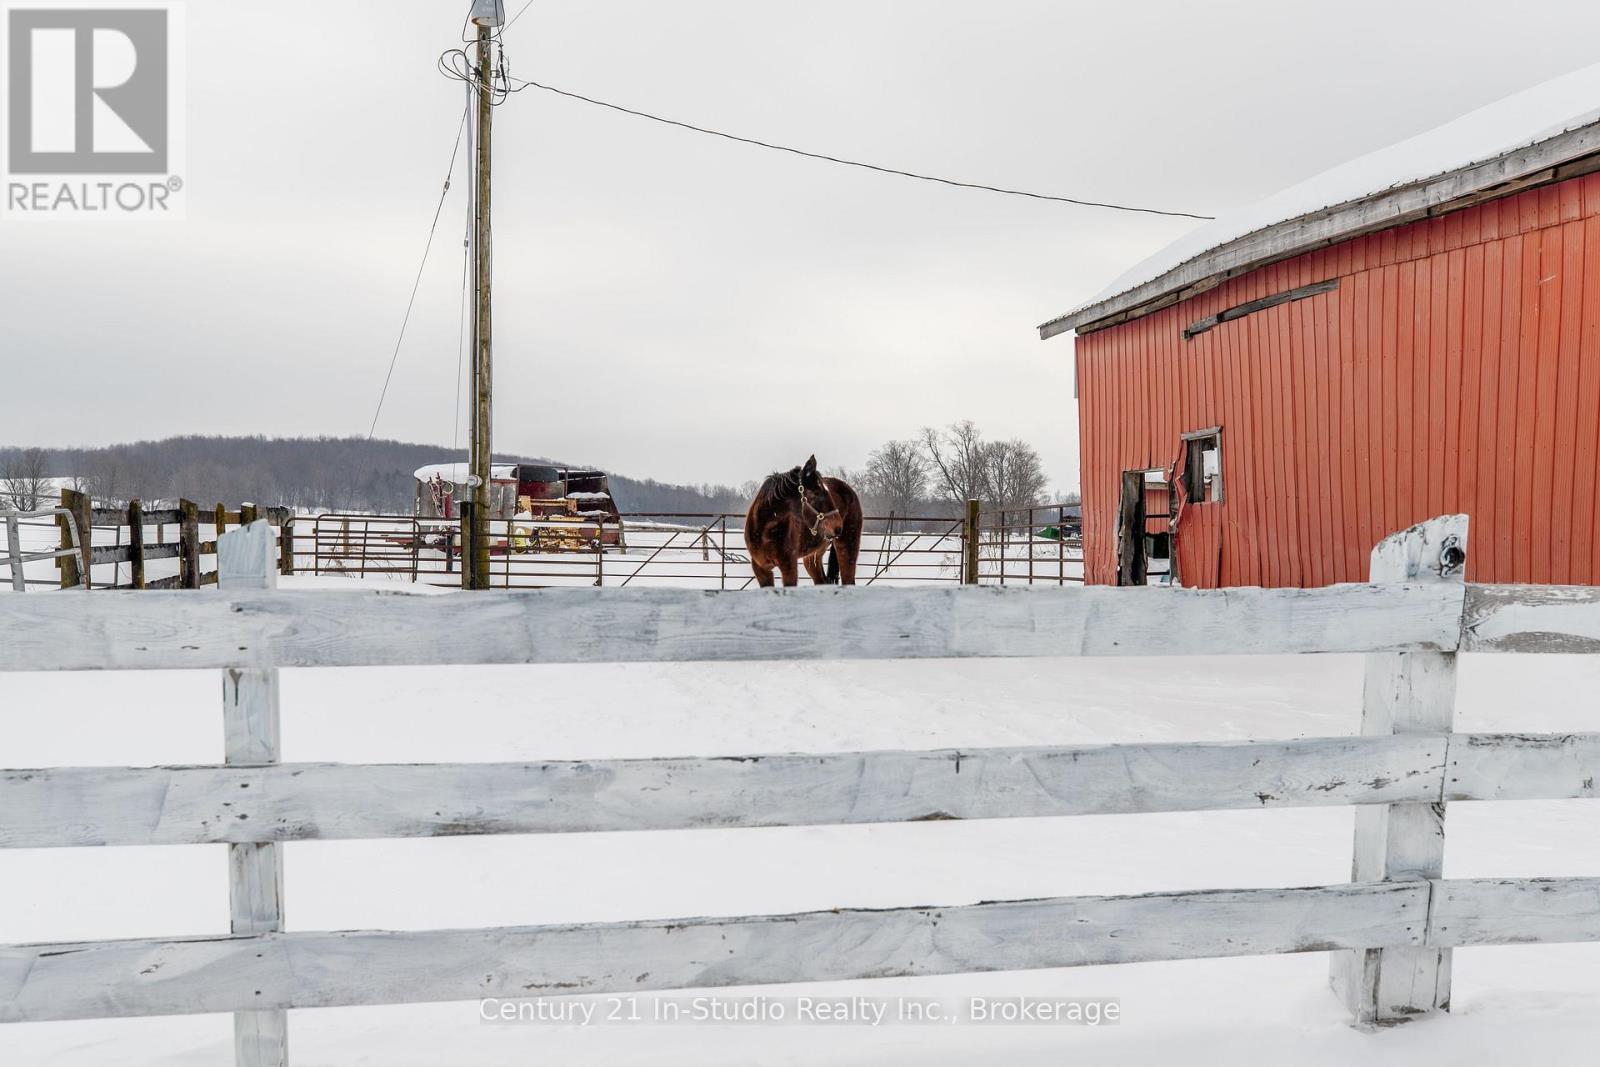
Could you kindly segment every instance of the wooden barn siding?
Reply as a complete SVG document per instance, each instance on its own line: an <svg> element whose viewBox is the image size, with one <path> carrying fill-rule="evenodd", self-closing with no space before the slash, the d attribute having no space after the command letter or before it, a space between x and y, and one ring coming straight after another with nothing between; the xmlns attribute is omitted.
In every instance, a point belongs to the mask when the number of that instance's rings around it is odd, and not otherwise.
<svg viewBox="0 0 1600 1067"><path fill-rule="evenodd" d="M1182 432L1221 424L1225 499L1218 514L1179 530L1213 542L1182 549L1220 562L1217 580L1201 575L1193 584L1308 586L1366 580L1370 549L1387 533L1440 514L1466 511L1473 519L1467 578L1481 582L1593 583L1600 579L1600 500L1595 489L1600 410L1600 175L1592 175L1357 239L1252 272L1171 308L1076 340L1088 581L1114 583L1119 471L1172 465ZM1184 341L1183 327L1230 306L1336 276L1339 289L1233 320Z"/></svg>

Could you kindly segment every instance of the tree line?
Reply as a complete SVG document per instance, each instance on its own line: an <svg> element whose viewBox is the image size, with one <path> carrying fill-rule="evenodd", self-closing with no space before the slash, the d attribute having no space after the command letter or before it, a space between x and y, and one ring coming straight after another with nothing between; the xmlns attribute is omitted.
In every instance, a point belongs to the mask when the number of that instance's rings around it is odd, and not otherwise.
<svg viewBox="0 0 1600 1067"><path fill-rule="evenodd" d="M1064 494L1060 500L1050 499L1049 481L1037 450L1021 439L988 440L972 420L963 420L941 429L926 427L913 437L889 441L869 454L865 466L847 477L859 491L868 514L940 518L959 517L967 500L978 500L983 510L1018 509L1049 503L1076 502L1077 494Z"/></svg>
<svg viewBox="0 0 1600 1067"><path fill-rule="evenodd" d="M136 497L149 504L187 498L203 505L215 502L285 505L301 511L411 514L415 497L414 470L451 455L451 450L432 445L349 437L187 436L93 448L0 447L0 504L30 511L57 503L61 483L89 495L98 503L114 507ZM1023 507L1046 502L1048 483L1038 452L1023 440L988 440L970 420L939 429L925 428L916 437L892 440L870 453L863 468L836 470L860 491L868 515L929 518L958 517L967 499L980 499L986 509ZM636 515L743 512L762 480L757 478L737 486L717 484L681 485L612 473L609 485L622 513ZM547 458L504 456L502 462L551 463Z"/></svg>
<svg viewBox="0 0 1600 1067"><path fill-rule="evenodd" d="M0 505L29 510L57 504L60 484L88 494L98 503L115 507L137 497L148 504L187 498L201 504L249 502L288 506L301 511L411 514L415 504L414 470L453 455L452 450L432 445L351 437L281 438L193 435L91 448L0 447ZM749 498L740 487L717 485L679 485L612 474L609 484L624 514L741 511ZM496 461L580 466L532 456L499 456Z"/></svg>

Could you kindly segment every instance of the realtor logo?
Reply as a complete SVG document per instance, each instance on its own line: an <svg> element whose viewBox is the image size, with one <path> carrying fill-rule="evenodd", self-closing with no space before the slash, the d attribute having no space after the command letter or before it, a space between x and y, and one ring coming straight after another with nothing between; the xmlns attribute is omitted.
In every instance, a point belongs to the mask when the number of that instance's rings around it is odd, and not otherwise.
<svg viewBox="0 0 1600 1067"><path fill-rule="evenodd" d="M177 5L71 6L46 2L12 6L5 11L6 103L6 185L3 212L7 218L77 218L181 217L182 178L174 172L181 155L181 9Z"/></svg>

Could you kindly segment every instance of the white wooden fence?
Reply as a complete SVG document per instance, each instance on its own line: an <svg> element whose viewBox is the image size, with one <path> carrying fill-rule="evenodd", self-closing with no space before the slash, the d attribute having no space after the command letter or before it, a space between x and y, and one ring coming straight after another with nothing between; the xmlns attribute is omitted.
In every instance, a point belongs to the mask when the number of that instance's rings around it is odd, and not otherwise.
<svg viewBox="0 0 1600 1067"><path fill-rule="evenodd" d="M1600 764L1600 734L1452 734L1450 723L1457 652L1600 652L1600 588L1464 586L1465 518L1448 516L1389 538L1374 554L1374 584L1304 590L1028 589L810 589L748 594L668 590L549 590L419 598L364 591L273 591L269 533L262 523L223 537L220 591L0 598L0 670L209 668L222 671L228 763L215 767L67 768L0 772L0 847L226 843L232 854L233 934L0 947L0 1022L234 1011L239 1063L286 1063L286 1009L851 979L1332 950L1336 981L1361 1024L1448 1007L1450 950L1457 946L1600 939L1600 878L1442 880L1444 805L1450 801L1593 797ZM1316 652L1369 652L1363 736L1267 742L1126 745L544 763L359 766L277 763L277 669L343 665ZM960 906L424 932L284 932L277 842L292 840L793 825L1328 805L1361 805L1351 883L1326 886L1056 898Z"/></svg>

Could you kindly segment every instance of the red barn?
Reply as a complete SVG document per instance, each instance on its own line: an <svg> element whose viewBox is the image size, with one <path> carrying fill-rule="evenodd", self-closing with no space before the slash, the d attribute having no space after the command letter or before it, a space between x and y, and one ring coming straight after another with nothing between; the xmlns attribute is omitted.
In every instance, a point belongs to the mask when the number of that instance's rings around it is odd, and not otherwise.
<svg viewBox="0 0 1600 1067"><path fill-rule="evenodd" d="M1170 535L1179 583L1188 586L1315 586L1366 579L1370 549L1385 535L1435 515L1464 512L1473 519L1467 577L1476 581L1592 584L1600 580L1600 495L1596 491L1600 388L1600 75L1600 66L1565 76L1296 186L1238 215L1208 223L1123 276L1092 302L1039 328L1043 338L1075 330L1086 581L1104 584L1142 582L1158 517L1149 516L1147 482L1171 479Z"/></svg>

